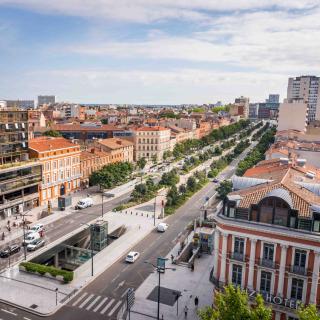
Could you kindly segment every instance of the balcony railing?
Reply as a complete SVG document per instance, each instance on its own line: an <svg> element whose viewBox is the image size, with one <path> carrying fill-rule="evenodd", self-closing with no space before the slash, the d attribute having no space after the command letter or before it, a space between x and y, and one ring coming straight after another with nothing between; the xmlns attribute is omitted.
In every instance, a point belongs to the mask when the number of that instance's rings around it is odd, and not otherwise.
<svg viewBox="0 0 320 320"><path fill-rule="evenodd" d="M308 269L306 267L294 265L291 265L290 268L290 272L298 275L307 276L308 273Z"/></svg>
<svg viewBox="0 0 320 320"><path fill-rule="evenodd" d="M241 253L235 252L234 252L230 254L230 259L243 262L245 261L245 255Z"/></svg>
<svg viewBox="0 0 320 320"><path fill-rule="evenodd" d="M260 266L274 269L276 268L276 265L274 261L272 260L262 258L261 260L260 258L259 264Z"/></svg>

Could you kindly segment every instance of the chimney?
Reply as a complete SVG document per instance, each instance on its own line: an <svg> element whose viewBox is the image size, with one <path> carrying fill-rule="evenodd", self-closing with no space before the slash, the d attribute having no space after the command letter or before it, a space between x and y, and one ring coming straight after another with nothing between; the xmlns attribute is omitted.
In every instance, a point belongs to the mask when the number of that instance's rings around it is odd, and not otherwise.
<svg viewBox="0 0 320 320"><path fill-rule="evenodd" d="M120 145L122 145L122 141L121 140L117 140L116 143Z"/></svg>
<svg viewBox="0 0 320 320"><path fill-rule="evenodd" d="M95 153L95 149L93 148L92 147L90 151L93 155Z"/></svg>

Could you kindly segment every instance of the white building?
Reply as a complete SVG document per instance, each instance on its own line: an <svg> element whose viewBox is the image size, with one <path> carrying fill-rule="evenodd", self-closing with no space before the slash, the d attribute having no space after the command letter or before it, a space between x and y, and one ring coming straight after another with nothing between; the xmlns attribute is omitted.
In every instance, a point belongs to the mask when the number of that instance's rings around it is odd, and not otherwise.
<svg viewBox="0 0 320 320"><path fill-rule="evenodd" d="M303 99L308 105L309 112L308 113L308 121L310 122L316 120L320 120L320 85L319 87L320 78L315 76L300 76L302 77L289 78L288 82L287 95L287 99L289 102L296 99Z"/></svg>

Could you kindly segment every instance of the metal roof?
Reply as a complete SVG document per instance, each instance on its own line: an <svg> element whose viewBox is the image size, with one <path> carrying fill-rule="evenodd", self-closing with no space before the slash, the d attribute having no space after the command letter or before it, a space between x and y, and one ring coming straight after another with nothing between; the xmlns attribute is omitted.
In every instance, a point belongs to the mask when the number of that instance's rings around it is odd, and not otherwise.
<svg viewBox="0 0 320 320"><path fill-rule="evenodd" d="M299 182L294 182L297 184L308 190L313 193L319 196L320 196L320 185L319 183L315 183Z"/></svg>
<svg viewBox="0 0 320 320"><path fill-rule="evenodd" d="M276 188L278 189L275 189L266 194L264 198L271 197L275 197L279 198L283 200L289 205L292 210L293 208L293 202L291 197L289 193L286 189L280 188Z"/></svg>
<svg viewBox="0 0 320 320"><path fill-rule="evenodd" d="M244 177L234 176L232 177L233 189L236 190L240 190L248 188L254 186L262 184L269 182L272 182L273 180L264 179L256 178Z"/></svg>

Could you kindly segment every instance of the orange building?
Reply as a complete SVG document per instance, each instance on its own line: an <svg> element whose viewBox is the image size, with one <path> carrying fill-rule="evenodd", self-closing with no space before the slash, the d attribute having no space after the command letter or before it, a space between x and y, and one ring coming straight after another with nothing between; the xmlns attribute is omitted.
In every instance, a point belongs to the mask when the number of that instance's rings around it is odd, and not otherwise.
<svg viewBox="0 0 320 320"><path fill-rule="evenodd" d="M89 178L91 174L95 171L99 170L104 166L110 163L111 163L110 157L112 156L107 152L101 151L96 148L92 148L88 150L81 151L80 158L80 162L82 177L82 183L84 186L88 186Z"/></svg>
<svg viewBox="0 0 320 320"><path fill-rule="evenodd" d="M42 170L43 174L42 181L40 188L40 204L45 204L48 200L53 200L60 196L67 194L78 189L80 186L81 171L80 170L80 146L72 143L64 138L60 137L55 138L51 137L40 137L29 140L29 152L30 158L38 159L42 166Z"/></svg>
<svg viewBox="0 0 320 320"><path fill-rule="evenodd" d="M118 162L133 162L134 143L124 139L114 138L110 138L108 139L103 139L96 141L95 140L94 146L110 154L110 161L111 163Z"/></svg>
<svg viewBox="0 0 320 320"><path fill-rule="evenodd" d="M199 127L196 130L196 137L197 139L201 139L201 138L210 134L211 130L212 130L211 125L209 122L204 122L204 121L199 123Z"/></svg>

